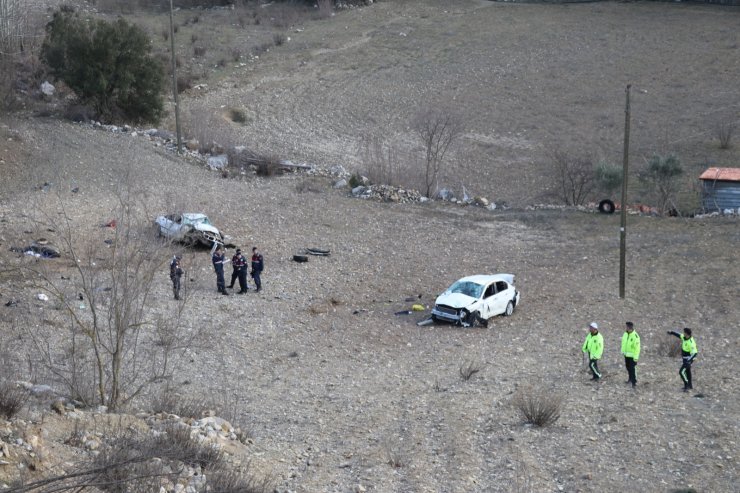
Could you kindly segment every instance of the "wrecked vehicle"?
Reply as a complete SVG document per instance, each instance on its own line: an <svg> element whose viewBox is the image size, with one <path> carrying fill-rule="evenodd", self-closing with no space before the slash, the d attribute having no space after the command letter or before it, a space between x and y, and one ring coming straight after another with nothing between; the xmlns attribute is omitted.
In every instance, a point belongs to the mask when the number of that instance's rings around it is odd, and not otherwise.
<svg viewBox="0 0 740 493"><path fill-rule="evenodd" d="M205 214L199 213L183 213L181 214L172 214L164 216L159 216L155 220L160 235L165 237L172 241L176 241L191 245L195 245L199 244L210 248L214 243L217 244L227 246L231 243L231 238L222 234L218 228L213 225Z"/></svg>
<svg viewBox="0 0 740 493"><path fill-rule="evenodd" d="M520 293L514 286L514 275L508 274L496 274L494 275L476 275L465 277L457 281L436 299L431 318L435 321L444 321L458 324L466 327L473 326L477 323L486 325L489 318L502 314L510 317L520 300Z"/></svg>

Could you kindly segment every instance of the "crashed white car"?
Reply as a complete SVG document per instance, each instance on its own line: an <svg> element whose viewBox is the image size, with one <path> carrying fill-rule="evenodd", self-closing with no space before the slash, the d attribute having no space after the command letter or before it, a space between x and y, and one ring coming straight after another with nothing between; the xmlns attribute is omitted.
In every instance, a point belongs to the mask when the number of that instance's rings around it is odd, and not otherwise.
<svg viewBox="0 0 740 493"><path fill-rule="evenodd" d="M468 327L480 323L485 325L490 318L502 314L510 317L520 301L520 293L514 286L514 275L508 274L496 274L494 275L477 275L465 277L457 281L436 299L431 318L435 321L447 321Z"/></svg>
<svg viewBox="0 0 740 493"><path fill-rule="evenodd" d="M155 219L155 223L159 229L159 234L173 241L177 241L192 245L199 244L210 247L215 243L222 245L230 243L230 238L222 234L219 229L212 225L208 218L205 214L197 213L183 213L181 214L172 214L164 216L160 216Z"/></svg>

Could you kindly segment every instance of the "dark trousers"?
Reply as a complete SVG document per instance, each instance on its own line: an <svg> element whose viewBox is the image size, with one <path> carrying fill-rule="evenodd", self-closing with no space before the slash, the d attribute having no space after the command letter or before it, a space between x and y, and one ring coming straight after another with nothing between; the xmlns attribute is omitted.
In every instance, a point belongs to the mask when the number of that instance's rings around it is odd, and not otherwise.
<svg viewBox="0 0 740 493"><path fill-rule="evenodd" d="M234 285L236 280L237 279L239 274L239 270L238 269L234 269L232 272L231 279L230 283L229 288L233 288Z"/></svg>
<svg viewBox="0 0 740 493"><path fill-rule="evenodd" d="M214 270L216 270L217 280L217 288L218 292L225 292L225 285L224 272L223 267L218 268L218 267Z"/></svg>
<svg viewBox="0 0 740 493"><path fill-rule="evenodd" d="M173 289L174 299L179 300L181 281L180 277L176 276L175 277L171 277L171 278L173 285Z"/></svg>
<svg viewBox="0 0 740 493"><path fill-rule="evenodd" d="M246 267L243 267L237 272L240 289L241 292L245 292L248 290L247 275L247 271ZM232 286L233 284L233 279L232 281Z"/></svg>
<svg viewBox="0 0 740 493"><path fill-rule="evenodd" d="M625 364L628 374L628 381L634 385L637 383L636 378L636 364L633 358L625 356Z"/></svg>
<svg viewBox="0 0 740 493"><path fill-rule="evenodd" d="M598 360L594 359L590 359L589 362L589 367L592 373L593 377L593 379L597 380L601 378L602 374L600 372L598 368Z"/></svg>
<svg viewBox="0 0 740 493"><path fill-rule="evenodd" d="M256 291L259 291L261 289L261 285L260 272L258 271L253 271L252 274L256 288Z"/></svg>
<svg viewBox="0 0 740 493"><path fill-rule="evenodd" d="M692 362L684 360L680 369L679 374L681 378L684 383L684 389L693 389L692 383L691 366Z"/></svg>

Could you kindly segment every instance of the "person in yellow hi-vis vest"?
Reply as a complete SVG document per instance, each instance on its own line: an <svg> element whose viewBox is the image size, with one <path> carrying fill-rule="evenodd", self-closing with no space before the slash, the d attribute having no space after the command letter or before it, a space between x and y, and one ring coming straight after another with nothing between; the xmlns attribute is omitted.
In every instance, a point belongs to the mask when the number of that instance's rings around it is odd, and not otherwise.
<svg viewBox="0 0 740 493"><path fill-rule="evenodd" d="M598 326L596 322L592 322L589 326L589 332L582 347L582 352L587 354L589 359L589 367L593 375L591 380L598 381L602 375L598 368L598 361L601 357L603 353L603 349L604 345L603 341L603 337L598 330Z"/></svg>
<svg viewBox="0 0 740 493"><path fill-rule="evenodd" d="M633 388L636 387L636 368L640 353L640 337L634 329L634 324L629 321L625 323L625 332L622 338L621 351L625 358L625 365L628 372L628 380L626 383L631 384Z"/></svg>
<svg viewBox="0 0 740 493"><path fill-rule="evenodd" d="M696 342L692 335L692 330L689 328L683 328L683 335L675 331L668 331L668 334L676 336L681 340L682 360L682 365L679 371L679 375L684 383L684 392L688 392L689 390L693 389L691 371L691 366L698 353Z"/></svg>

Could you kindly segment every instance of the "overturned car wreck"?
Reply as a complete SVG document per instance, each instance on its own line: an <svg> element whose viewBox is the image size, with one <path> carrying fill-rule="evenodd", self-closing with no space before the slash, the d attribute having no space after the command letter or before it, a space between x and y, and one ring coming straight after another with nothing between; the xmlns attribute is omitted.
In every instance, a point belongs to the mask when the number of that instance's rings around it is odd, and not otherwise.
<svg viewBox="0 0 740 493"><path fill-rule="evenodd" d="M183 213L156 217L155 221L159 234L172 241L176 241L191 245L201 245L209 247L215 244L227 246L232 246L232 241L230 237L223 234L218 228L213 225L205 214L199 213Z"/></svg>

